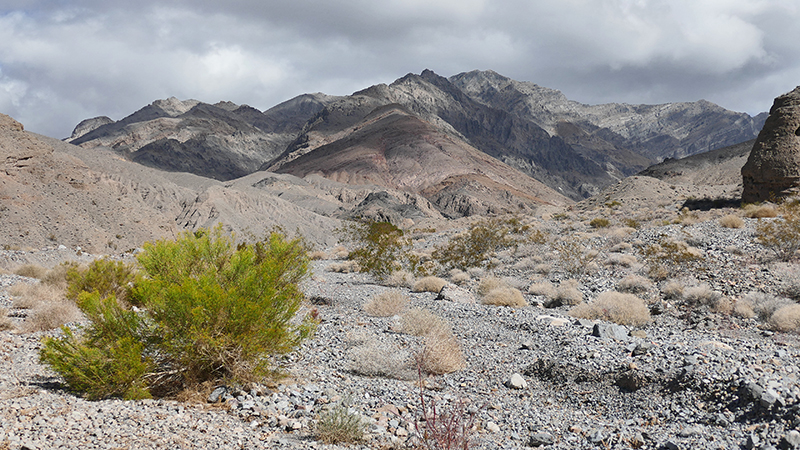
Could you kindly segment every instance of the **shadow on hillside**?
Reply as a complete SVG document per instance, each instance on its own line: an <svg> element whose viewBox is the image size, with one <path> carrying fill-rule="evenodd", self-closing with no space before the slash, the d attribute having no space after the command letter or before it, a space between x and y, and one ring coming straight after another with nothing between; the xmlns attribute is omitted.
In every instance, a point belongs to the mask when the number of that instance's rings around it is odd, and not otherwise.
<svg viewBox="0 0 800 450"><path fill-rule="evenodd" d="M740 208L742 203L741 198L718 198L714 199L710 198L695 199L689 198L681 205L681 209L686 208L689 210L693 210L708 211L713 209L730 208Z"/></svg>

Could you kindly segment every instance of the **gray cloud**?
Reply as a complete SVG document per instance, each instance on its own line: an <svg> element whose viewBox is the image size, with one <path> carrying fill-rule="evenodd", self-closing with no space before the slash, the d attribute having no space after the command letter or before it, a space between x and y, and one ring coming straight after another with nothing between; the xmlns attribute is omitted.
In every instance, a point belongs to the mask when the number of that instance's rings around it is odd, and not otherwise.
<svg viewBox="0 0 800 450"><path fill-rule="evenodd" d="M617 102L654 103L707 99L730 109L754 114L768 109L774 97L800 84L800 26L800 7L795 0L563 0L555 1L423 0L349 1L219 0L129 1L110 0L6 0L0 11L0 111L21 120L29 130L64 138L79 120L103 114L118 119L159 98L173 96L211 102L228 100L264 109L306 91L345 94L427 68L445 76L474 69L491 69L510 77L561 90L570 98L587 103Z"/></svg>

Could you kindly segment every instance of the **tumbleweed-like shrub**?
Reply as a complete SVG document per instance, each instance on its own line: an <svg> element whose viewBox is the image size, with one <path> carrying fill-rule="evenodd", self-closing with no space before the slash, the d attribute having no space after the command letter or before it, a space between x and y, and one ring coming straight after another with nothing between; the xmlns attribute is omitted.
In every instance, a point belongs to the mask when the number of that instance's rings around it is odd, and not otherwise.
<svg viewBox="0 0 800 450"><path fill-rule="evenodd" d="M786 332L800 332L800 304L789 304L775 311L769 319L768 323L774 330Z"/></svg>
<svg viewBox="0 0 800 450"><path fill-rule="evenodd" d="M581 304L571 309L568 313L575 317L584 318L594 320L598 319L616 323L621 325L636 326L644 325L650 321L650 313L644 301L633 294L621 293L614 291L608 291L600 294L594 302Z"/></svg>
<svg viewBox="0 0 800 450"><path fill-rule="evenodd" d="M397 290L390 290L377 295L373 297L361 307L368 315L379 317L387 317L397 315L405 309L409 301L408 297Z"/></svg>
<svg viewBox="0 0 800 450"><path fill-rule="evenodd" d="M288 240L276 231L255 244L239 243L219 228L182 233L175 241L164 240L146 244L138 259L143 276L135 281L130 293L130 303L140 307L131 309L117 300L113 292L104 297L99 290L80 292L76 302L90 323L77 332L63 326L63 337L44 339L39 358L63 376L70 388L94 399L110 397L137 398L166 394L207 381L223 379L232 382L245 382L264 378L272 374L276 366L276 357L294 350L314 329L314 319L296 317L304 296L298 284L307 276L306 248L301 240Z"/></svg>
<svg viewBox="0 0 800 450"><path fill-rule="evenodd" d="M447 281L441 278L432 276L427 276L415 282L415 283L412 289L413 292L424 292L439 293L442 289L447 283Z"/></svg>
<svg viewBox="0 0 800 450"><path fill-rule="evenodd" d="M522 307L528 306L527 302L524 298L522 294L518 289L509 287L499 287L490 291L481 299L483 304L497 306Z"/></svg>

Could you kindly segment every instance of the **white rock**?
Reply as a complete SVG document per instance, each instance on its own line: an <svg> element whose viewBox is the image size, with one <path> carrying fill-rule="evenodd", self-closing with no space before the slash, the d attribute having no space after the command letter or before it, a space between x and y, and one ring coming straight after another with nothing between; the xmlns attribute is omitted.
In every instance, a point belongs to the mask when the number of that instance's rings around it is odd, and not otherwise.
<svg viewBox="0 0 800 450"><path fill-rule="evenodd" d="M495 423L491 421L489 421L488 423L487 421L485 428L489 431L493 433L497 433L501 431L500 427Z"/></svg>
<svg viewBox="0 0 800 450"><path fill-rule="evenodd" d="M515 389L523 389L527 388L527 384L523 377L519 373L515 373L506 381L505 385L510 388Z"/></svg>

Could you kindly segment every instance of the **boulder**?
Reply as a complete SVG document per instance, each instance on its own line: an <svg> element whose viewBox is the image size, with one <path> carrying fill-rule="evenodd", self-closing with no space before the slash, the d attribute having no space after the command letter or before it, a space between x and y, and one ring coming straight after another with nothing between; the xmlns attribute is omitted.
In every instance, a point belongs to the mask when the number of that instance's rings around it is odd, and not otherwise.
<svg viewBox="0 0 800 450"><path fill-rule="evenodd" d="M743 203L753 203L787 196L797 192L800 185L800 85L794 90L775 99L767 119L755 143L746 163L742 168L743 190L742 199Z"/></svg>

